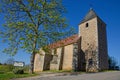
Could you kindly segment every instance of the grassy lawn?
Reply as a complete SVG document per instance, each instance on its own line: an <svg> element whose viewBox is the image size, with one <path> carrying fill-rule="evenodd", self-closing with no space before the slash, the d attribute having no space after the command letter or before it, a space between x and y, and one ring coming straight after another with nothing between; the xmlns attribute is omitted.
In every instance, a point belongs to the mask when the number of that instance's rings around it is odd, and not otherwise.
<svg viewBox="0 0 120 80"><path fill-rule="evenodd" d="M70 70L49 70L45 71L42 72L50 72L57 73L68 72L73 72Z"/></svg>
<svg viewBox="0 0 120 80"><path fill-rule="evenodd" d="M14 78L18 78L29 77L34 76L39 74L31 74L27 73L29 72L29 67L24 67L24 72L26 73L22 74L15 74L13 73L13 69L15 69L14 66L8 65L0 65L0 80L9 80Z"/></svg>
<svg viewBox="0 0 120 80"><path fill-rule="evenodd" d="M21 74L15 74L11 72L7 72L7 73L0 74L0 80L9 80L15 78L20 78L33 76L38 75L36 74L31 74L27 73Z"/></svg>
<svg viewBox="0 0 120 80"><path fill-rule="evenodd" d="M44 71L39 73L38 71L38 74L43 73L64 73L75 74L73 73L79 74L83 74L87 72L79 71L75 71L77 72L70 70L47 70L49 71Z"/></svg>

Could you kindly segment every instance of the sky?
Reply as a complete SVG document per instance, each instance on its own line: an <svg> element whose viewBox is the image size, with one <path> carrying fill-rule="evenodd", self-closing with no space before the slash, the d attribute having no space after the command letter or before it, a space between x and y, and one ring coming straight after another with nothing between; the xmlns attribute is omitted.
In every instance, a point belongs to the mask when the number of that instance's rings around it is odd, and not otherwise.
<svg viewBox="0 0 120 80"><path fill-rule="evenodd" d="M108 52L109 56L111 56L115 58L115 59L118 63L120 66L120 45L119 47L120 43L120 3L119 5L120 1L120 0L63 0L63 4L65 7L67 11L67 13L65 15L66 19L67 18L69 26L70 26L74 27L77 32L78 32L78 25L80 22L84 17L86 15L90 8L93 8L94 10L97 14L107 25L107 36L108 48ZM12 57L13 59L14 57L15 61L22 61L26 63L24 64L29 64L30 62L30 54L29 54L22 50L19 50L17 54L14 56L10 56L6 54L2 53L2 51L6 46L7 48L7 44L2 42L2 39L0 39L0 62L4 63L7 59ZM1 27L4 22L3 18L4 18L1 14L0 17L0 29Z"/></svg>

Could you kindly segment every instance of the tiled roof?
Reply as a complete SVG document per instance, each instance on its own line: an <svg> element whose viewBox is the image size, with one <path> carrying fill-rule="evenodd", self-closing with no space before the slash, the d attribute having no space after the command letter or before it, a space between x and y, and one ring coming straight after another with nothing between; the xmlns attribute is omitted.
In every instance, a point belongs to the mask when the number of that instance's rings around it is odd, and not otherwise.
<svg viewBox="0 0 120 80"><path fill-rule="evenodd" d="M56 42L49 45L49 48L54 49L52 48L57 48L63 46L64 46L77 42L79 38L77 34L72 36L71 36L62 40Z"/></svg>
<svg viewBox="0 0 120 80"><path fill-rule="evenodd" d="M93 18L98 17L94 10L92 9L90 9L86 16L84 18L81 22L80 24L89 20Z"/></svg>

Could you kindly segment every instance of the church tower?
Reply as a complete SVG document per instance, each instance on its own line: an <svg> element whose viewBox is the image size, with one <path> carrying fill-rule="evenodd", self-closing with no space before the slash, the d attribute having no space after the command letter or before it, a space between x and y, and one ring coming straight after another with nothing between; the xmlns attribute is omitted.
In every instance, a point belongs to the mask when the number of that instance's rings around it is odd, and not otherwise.
<svg viewBox="0 0 120 80"><path fill-rule="evenodd" d="M106 24L100 19L94 11L93 9L90 9L86 16L84 18L79 25L79 35L81 38L81 49L80 53L85 55L85 60L82 61L83 66L85 66L85 70L89 72L97 72L101 70L105 70L108 69L108 60L107 45L106 29Z"/></svg>

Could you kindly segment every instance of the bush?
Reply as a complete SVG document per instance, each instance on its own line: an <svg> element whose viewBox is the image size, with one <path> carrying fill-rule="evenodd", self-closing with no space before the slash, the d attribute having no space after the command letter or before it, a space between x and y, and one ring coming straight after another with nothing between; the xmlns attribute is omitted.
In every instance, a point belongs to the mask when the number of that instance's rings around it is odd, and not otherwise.
<svg viewBox="0 0 120 80"><path fill-rule="evenodd" d="M25 72L29 72L29 65L26 65L23 67Z"/></svg>
<svg viewBox="0 0 120 80"><path fill-rule="evenodd" d="M14 66L12 65L0 65L0 72L9 72L13 70Z"/></svg>
<svg viewBox="0 0 120 80"><path fill-rule="evenodd" d="M22 69L13 69L13 73L16 74L23 74L24 72L24 70Z"/></svg>
<svg viewBox="0 0 120 80"><path fill-rule="evenodd" d="M0 74L4 74L5 72L4 71L0 71Z"/></svg>

